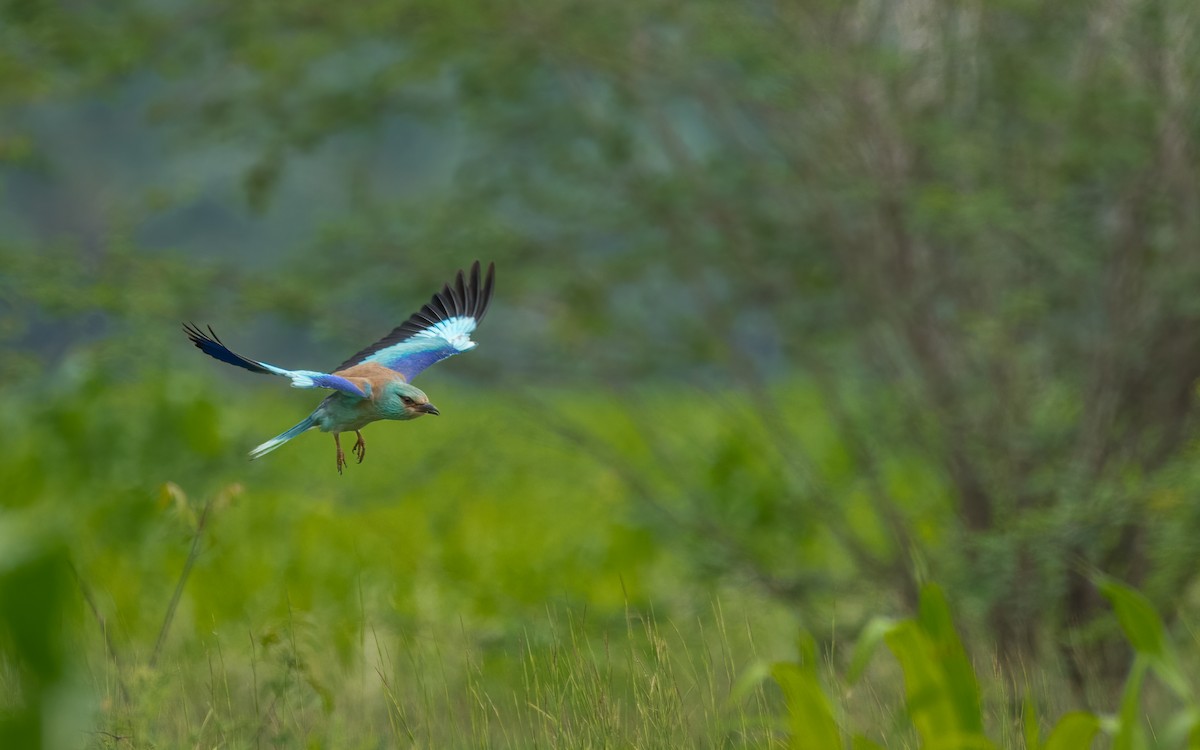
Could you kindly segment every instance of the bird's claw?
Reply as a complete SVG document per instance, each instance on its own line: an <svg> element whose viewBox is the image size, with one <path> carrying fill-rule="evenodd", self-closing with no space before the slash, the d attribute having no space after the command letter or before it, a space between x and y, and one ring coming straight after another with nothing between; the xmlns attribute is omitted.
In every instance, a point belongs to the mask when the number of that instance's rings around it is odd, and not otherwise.
<svg viewBox="0 0 1200 750"><path fill-rule="evenodd" d="M334 436L336 451L336 457L337 471L341 476L343 468L346 464L345 456L340 444L340 438L338 434L334 432Z"/></svg>
<svg viewBox="0 0 1200 750"><path fill-rule="evenodd" d="M357 457L357 461L360 465L365 457L365 442L360 432L356 431L357 439L352 449Z"/></svg>

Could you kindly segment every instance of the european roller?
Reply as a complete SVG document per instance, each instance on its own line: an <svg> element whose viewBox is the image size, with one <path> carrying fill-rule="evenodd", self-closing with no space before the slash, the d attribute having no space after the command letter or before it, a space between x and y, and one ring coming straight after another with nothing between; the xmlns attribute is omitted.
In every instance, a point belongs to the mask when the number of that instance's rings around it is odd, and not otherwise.
<svg viewBox="0 0 1200 750"><path fill-rule="evenodd" d="M376 420L411 420L426 414L440 414L424 392L411 384L411 380L433 363L476 347L470 336L487 311L494 287L494 264L490 264L482 281L478 260L471 267L469 281L460 269L453 284L447 284L422 308L380 340L355 354L329 373L306 370L289 370L239 355L226 347L209 326L207 334L194 325L184 324L184 330L197 348L215 359L258 373L271 374L289 378L293 387L329 389L333 391L302 422L250 451L251 459L257 459L312 428L333 434L338 472L347 464L340 442L340 433L354 431L357 438L352 450L361 464L366 454L361 428Z"/></svg>

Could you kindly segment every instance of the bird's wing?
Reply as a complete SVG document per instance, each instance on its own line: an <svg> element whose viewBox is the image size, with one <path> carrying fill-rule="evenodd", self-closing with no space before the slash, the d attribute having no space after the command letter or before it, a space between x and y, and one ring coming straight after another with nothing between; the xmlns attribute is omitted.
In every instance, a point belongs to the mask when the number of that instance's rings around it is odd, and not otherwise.
<svg viewBox="0 0 1200 750"><path fill-rule="evenodd" d="M362 363L377 363L397 372L409 381L426 368L440 360L471 349L477 345L469 337L486 313L494 287L494 264L489 264L485 278L481 282L480 264L477 260L471 267L469 281L460 269L453 284L448 284L418 311L380 340L351 357L333 371L338 372Z"/></svg>
<svg viewBox="0 0 1200 750"><path fill-rule="evenodd" d="M228 349L219 339L209 326L207 335L193 324L184 324L184 330L190 339L201 351L218 360L257 373L272 374L290 378L294 388L326 388L336 390L358 398L365 398L369 395L350 380L334 374L303 370L289 370L266 363L247 358Z"/></svg>

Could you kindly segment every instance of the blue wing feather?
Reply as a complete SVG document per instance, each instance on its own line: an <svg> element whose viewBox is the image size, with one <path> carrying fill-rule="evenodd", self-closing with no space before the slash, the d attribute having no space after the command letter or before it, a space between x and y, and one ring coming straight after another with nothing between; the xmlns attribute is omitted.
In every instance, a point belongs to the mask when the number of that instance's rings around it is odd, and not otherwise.
<svg viewBox="0 0 1200 750"><path fill-rule="evenodd" d="M290 378L294 388L327 388L340 391L359 398L366 398L367 394L352 382L343 377L337 375L304 370L288 370L263 362L250 359L236 353L226 347L209 326L207 335L194 325L184 324L184 329L192 343L206 354L218 360L256 373L277 375Z"/></svg>
<svg viewBox="0 0 1200 750"><path fill-rule="evenodd" d="M335 374L319 373L308 371L292 371L298 374L302 374L312 381L313 385L298 385L293 378L293 387L313 387L326 388L341 391L348 394L362 398L366 398L367 394L351 381Z"/></svg>
<svg viewBox="0 0 1200 750"><path fill-rule="evenodd" d="M441 360L459 353L461 351L448 341L439 337L424 337L426 338L406 341L381 350L365 359L364 362L375 362L400 373L409 382L423 370Z"/></svg>
<svg viewBox="0 0 1200 750"><path fill-rule="evenodd" d="M289 370L242 356L227 348L209 327L207 334L194 325L185 324L184 329L194 345L206 354L223 362L257 373L277 375L290 378L294 388L328 388L362 399L369 395L347 378L335 374L357 364L372 362L396 371L409 381L433 363L476 347L470 336L487 311L494 289L494 264L489 264L485 278L481 278L480 262L476 261L471 267L469 283L461 269L452 285L448 284L424 306L386 336L342 363L331 373L302 370Z"/></svg>

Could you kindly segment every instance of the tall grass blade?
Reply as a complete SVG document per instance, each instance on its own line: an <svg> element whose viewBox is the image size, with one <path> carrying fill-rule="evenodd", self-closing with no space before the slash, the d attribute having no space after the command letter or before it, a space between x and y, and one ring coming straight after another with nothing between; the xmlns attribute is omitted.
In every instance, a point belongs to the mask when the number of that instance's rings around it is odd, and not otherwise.
<svg viewBox="0 0 1200 750"><path fill-rule="evenodd" d="M162 650L184 588L189 577L193 566L200 553L200 546L215 496L210 496L206 502L197 523L193 536L190 550L165 613L154 648L148 663L151 668L155 666Z"/></svg>

